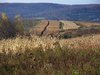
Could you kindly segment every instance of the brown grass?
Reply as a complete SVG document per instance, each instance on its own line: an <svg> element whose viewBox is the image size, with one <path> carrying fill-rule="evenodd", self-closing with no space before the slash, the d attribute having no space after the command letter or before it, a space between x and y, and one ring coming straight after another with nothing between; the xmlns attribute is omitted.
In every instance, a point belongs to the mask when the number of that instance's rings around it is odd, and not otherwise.
<svg viewBox="0 0 100 75"><path fill-rule="evenodd" d="M76 38L70 39L64 39L60 40L55 38L43 37L40 38L36 36L32 35L31 37L23 37L19 36L14 39L1 40L0 43L0 75L23 75L21 74L28 75L100 75L100 35L96 35L85 37Z"/></svg>
<svg viewBox="0 0 100 75"><path fill-rule="evenodd" d="M5 53L6 51L8 54L9 50L13 52L14 53L18 52L19 50L23 52L27 49L28 49L32 50L41 46L43 47L43 50L51 49L55 48L55 43L57 42L59 43L61 47L65 47L71 49L77 49L75 50L80 49L84 50L93 49L100 49L100 35L95 35L91 36L93 35L86 37L79 37L81 38L77 37L79 38L65 39L59 40L52 38L42 37L40 38L36 36L31 35L33 36L29 37L22 37L24 38L20 37L17 37L14 39L1 40L0 43L0 50L1 54L5 49Z"/></svg>
<svg viewBox="0 0 100 75"><path fill-rule="evenodd" d="M99 48L100 43L99 39L100 41L100 35L91 35L93 36L89 36L85 37L85 36L78 38L80 37L70 39L65 41L66 40L63 40L61 41L63 45L67 46L68 47L74 49L78 49L76 50L80 49L78 50L82 49L80 50L86 50L91 49L92 50L99 49L100 47Z"/></svg>
<svg viewBox="0 0 100 75"><path fill-rule="evenodd" d="M100 26L100 23L88 22L77 22L79 21L75 22L77 24L81 26L89 27L94 26Z"/></svg>
<svg viewBox="0 0 100 75"><path fill-rule="evenodd" d="M49 26L48 26L46 31L49 32L57 32L59 29L59 21L55 21L51 20L48 22L50 22Z"/></svg>
<svg viewBox="0 0 100 75"><path fill-rule="evenodd" d="M48 21L46 20L41 20L41 22L37 25L34 27L33 31L35 34L39 34L40 36L41 33L47 25L48 23ZM31 29L31 31L32 31L32 30Z"/></svg>
<svg viewBox="0 0 100 75"><path fill-rule="evenodd" d="M60 21L64 24L63 29L66 30L73 29L77 29L81 26L76 25L74 22L70 21Z"/></svg>

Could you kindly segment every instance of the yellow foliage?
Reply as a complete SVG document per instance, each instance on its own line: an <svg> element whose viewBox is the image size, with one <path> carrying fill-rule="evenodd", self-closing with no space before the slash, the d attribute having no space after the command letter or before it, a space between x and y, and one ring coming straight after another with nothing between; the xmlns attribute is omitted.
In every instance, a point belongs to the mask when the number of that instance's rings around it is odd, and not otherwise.
<svg viewBox="0 0 100 75"><path fill-rule="evenodd" d="M3 13L1 14L2 20L7 21L8 21L8 17L7 17L6 13Z"/></svg>

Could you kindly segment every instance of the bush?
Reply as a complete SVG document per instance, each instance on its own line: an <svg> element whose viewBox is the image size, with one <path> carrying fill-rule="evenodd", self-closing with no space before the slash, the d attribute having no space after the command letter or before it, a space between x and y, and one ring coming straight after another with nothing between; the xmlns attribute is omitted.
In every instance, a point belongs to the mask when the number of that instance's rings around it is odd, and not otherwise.
<svg viewBox="0 0 100 75"><path fill-rule="evenodd" d="M18 34L20 34L24 33L24 28L21 20L18 16L15 18L15 22L14 23L10 21L5 13L3 13L1 14L0 25L0 39L1 39L5 38L3 39L14 37Z"/></svg>
<svg viewBox="0 0 100 75"><path fill-rule="evenodd" d="M0 27L0 36L1 34L0 38L5 38L14 37L16 33L14 26L12 24L8 19L7 15L4 13L1 14Z"/></svg>
<svg viewBox="0 0 100 75"><path fill-rule="evenodd" d="M15 28L18 34L23 34L24 32L24 26L22 17L19 15L18 14L15 18L14 24L15 26Z"/></svg>

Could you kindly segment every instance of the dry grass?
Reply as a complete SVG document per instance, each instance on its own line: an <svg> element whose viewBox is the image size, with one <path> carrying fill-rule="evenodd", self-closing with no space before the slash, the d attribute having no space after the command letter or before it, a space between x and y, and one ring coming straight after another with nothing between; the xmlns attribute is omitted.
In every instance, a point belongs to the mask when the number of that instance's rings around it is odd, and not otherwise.
<svg viewBox="0 0 100 75"><path fill-rule="evenodd" d="M19 52L19 50L23 52L27 49L28 49L32 50L41 46L42 48L43 46L43 50L52 49L56 48L55 47L55 43L56 43L58 42L62 48L65 47L71 49L80 49L84 50L83 49L85 50L90 49L94 50L95 49L100 49L100 35L93 35L86 37L81 37L69 39L64 39L60 40L55 38L56 39L52 38L43 37L39 38L38 36L31 35L33 36L27 37L21 37L19 36L14 39L1 40L0 43L0 50L1 54L5 49L5 53L6 51L8 54L9 50L13 52L14 53Z"/></svg>
<svg viewBox="0 0 100 75"><path fill-rule="evenodd" d="M59 21L49 20L49 25L46 30L46 32L51 33L59 31Z"/></svg>
<svg viewBox="0 0 100 75"><path fill-rule="evenodd" d="M53 47L53 43L57 40L51 39L50 39L43 37L45 38L40 38L37 36L31 36L30 38L28 37L22 37L24 38L20 37L16 37L15 39L1 40L0 43L0 53L2 53L4 51L7 53L10 51L14 53L16 53L20 51L23 52L28 49L31 50L33 50L34 49L42 46L44 51L48 46L48 48L52 48ZM51 40L52 40L52 41L51 42Z"/></svg>
<svg viewBox="0 0 100 75"><path fill-rule="evenodd" d="M81 26L76 25L74 22L70 21L60 21L64 24L63 29L66 30L73 29L77 29Z"/></svg>
<svg viewBox="0 0 100 75"><path fill-rule="evenodd" d="M23 75L21 74L28 75L100 75L100 35L93 35L87 37L83 37L70 39L63 40L65 39L60 40L55 38L43 37L40 38L36 36L33 35L29 37L25 37L17 36L17 37L13 39L1 40L0 43L0 75Z"/></svg>
<svg viewBox="0 0 100 75"><path fill-rule="evenodd" d="M77 22L79 21L75 22L77 24L81 26L89 27L94 26L100 26L100 23L88 22Z"/></svg>
<svg viewBox="0 0 100 75"><path fill-rule="evenodd" d="M35 26L33 30L30 31L32 31L36 34L41 34L41 33L47 25L48 23L48 21L46 20L41 20L41 22L37 25Z"/></svg>
<svg viewBox="0 0 100 75"><path fill-rule="evenodd" d="M86 36L75 38L74 38L64 41L66 40L63 40L59 43L61 43L69 48L75 49L79 50L77 49L81 50L79 49L83 50L87 50L92 49L90 50L100 49L100 35L90 35L92 36L84 37Z"/></svg>

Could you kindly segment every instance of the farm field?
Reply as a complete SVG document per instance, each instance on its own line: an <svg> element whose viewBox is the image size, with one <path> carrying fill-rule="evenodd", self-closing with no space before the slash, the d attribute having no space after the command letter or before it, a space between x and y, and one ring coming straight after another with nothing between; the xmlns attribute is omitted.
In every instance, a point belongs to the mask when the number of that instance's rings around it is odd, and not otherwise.
<svg viewBox="0 0 100 75"><path fill-rule="evenodd" d="M81 26L79 26L73 22L71 21L59 21L62 22L64 24L63 27L64 30L77 29L80 27Z"/></svg>
<svg viewBox="0 0 100 75"><path fill-rule="evenodd" d="M38 35L42 35L41 34L44 30L47 25L48 25L48 21L47 20L43 20L41 21L40 22L40 23L34 27L33 32Z"/></svg>
<svg viewBox="0 0 100 75"><path fill-rule="evenodd" d="M47 26L47 31L54 32L58 30L59 30L59 21L48 21L50 22L48 28Z"/></svg>
<svg viewBox="0 0 100 75"><path fill-rule="evenodd" d="M81 26L86 27L99 26L100 26L100 25L99 21L98 23L94 22L82 22L76 21L75 23Z"/></svg>
<svg viewBox="0 0 100 75"><path fill-rule="evenodd" d="M34 32L32 33L40 36L54 36L59 37L59 36L63 37L61 36L66 37L74 37L87 35L92 34L99 34L100 32L100 23L86 22L81 22L67 21L59 20L61 21L53 20L42 20L42 21L30 30Z"/></svg>
<svg viewBox="0 0 100 75"><path fill-rule="evenodd" d="M59 31L60 30L59 27L59 21L47 20L42 20L42 22L41 20L39 24L38 24L33 28L32 28L31 32L33 29L34 34L41 35L39 34L45 35L55 32ZM43 32L43 33L42 34L42 32Z"/></svg>
<svg viewBox="0 0 100 75"><path fill-rule="evenodd" d="M54 33L59 31L60 30L59 25L59 21L55 21L51 20L50 19L49 24L47 28L44 33L44 35L46 35Z"/></svg>

